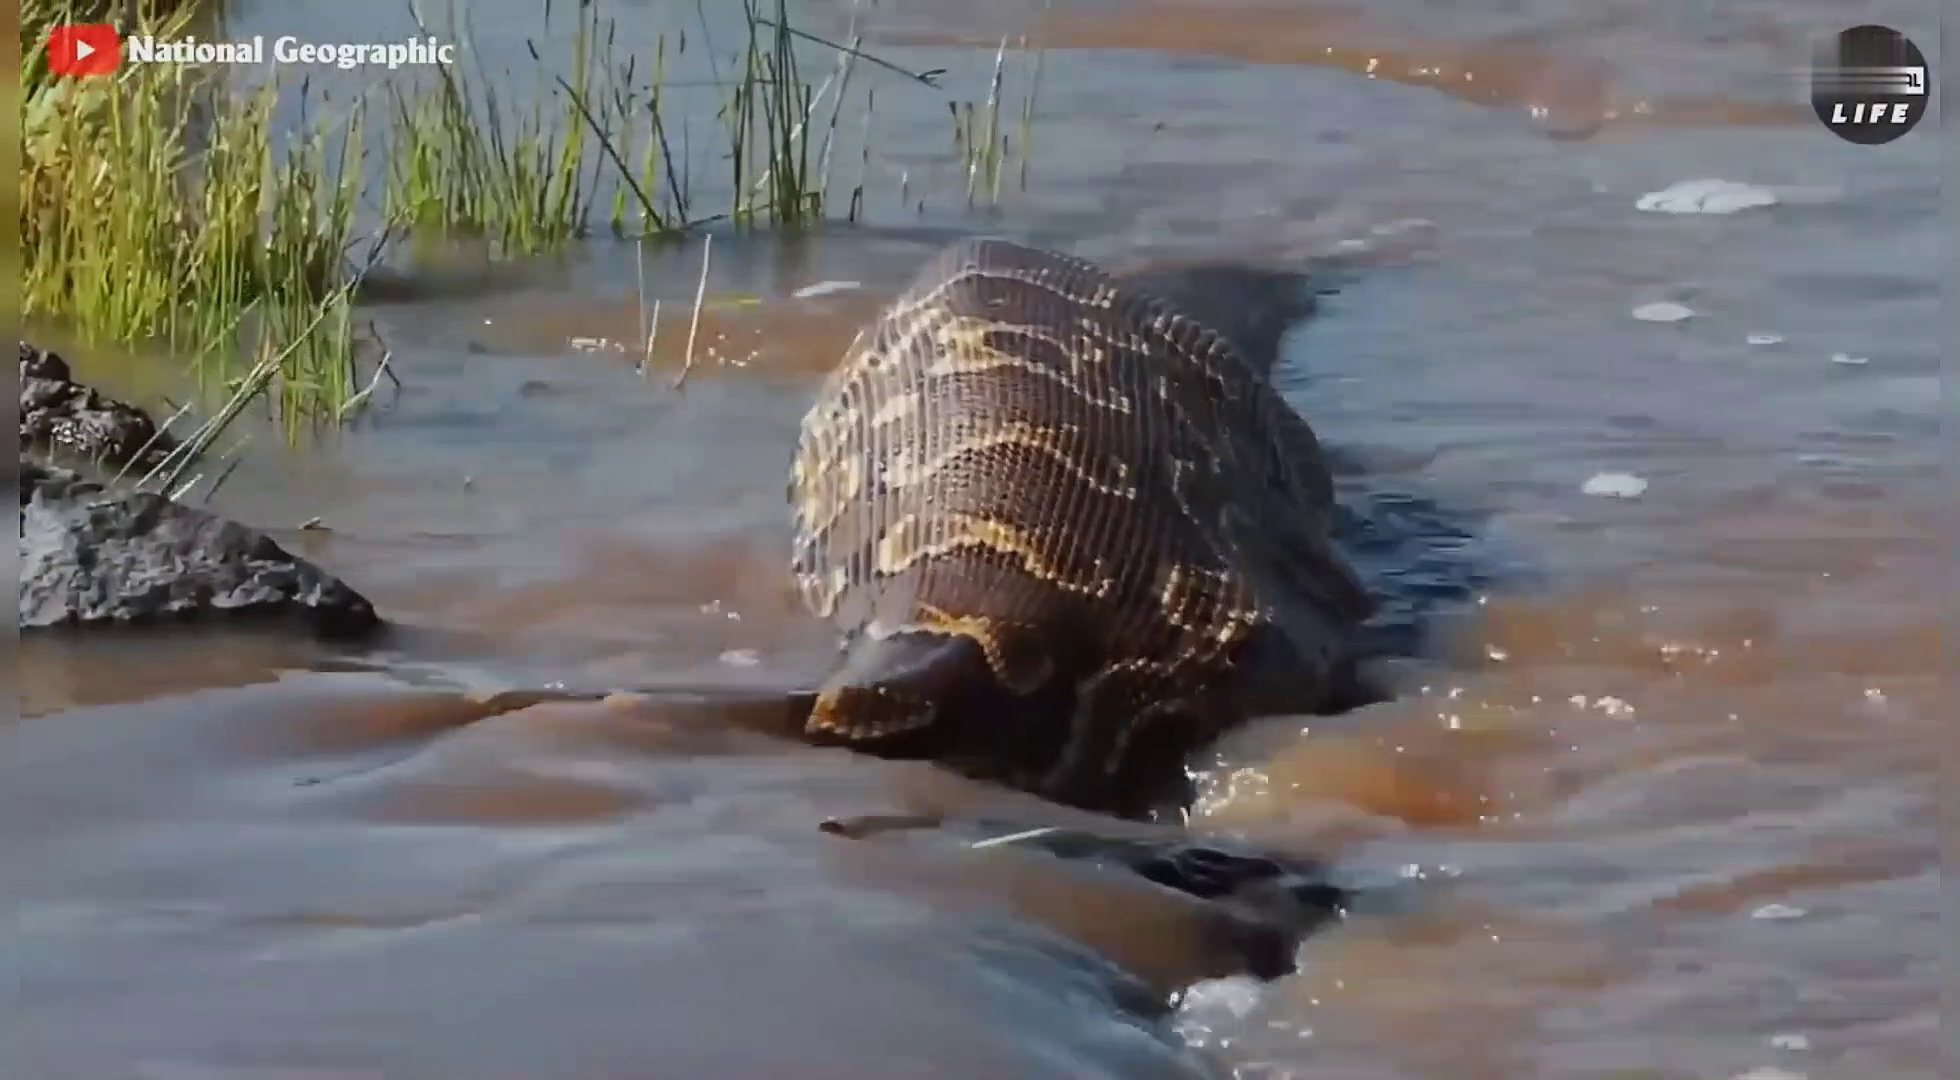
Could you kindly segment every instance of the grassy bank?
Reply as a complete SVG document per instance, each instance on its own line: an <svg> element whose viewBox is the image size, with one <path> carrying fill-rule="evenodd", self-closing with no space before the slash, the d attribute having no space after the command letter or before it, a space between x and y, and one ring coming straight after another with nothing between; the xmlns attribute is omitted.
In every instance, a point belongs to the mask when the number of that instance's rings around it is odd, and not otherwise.
<svg viewBox="0 0 1960 1080"><path fill-rule="evenodd" d="M47 28L103 15L71 0L25 0L21 7L22 180L20 189L22 312L28 318L55 321L80 340L113 342L186 358L206 387L228 392L223 417L263 400L294 437L309 424L342 419L358 406L374 371L357 363L355 303L362 274L384 259L412 256L418 243L466 238L495 258L532 257L595 234L666 239L716 221L744 228L794 228L819 219L857 216L864 202L864 173L843 198L831 198L835 146L853 81L867 65L899 70L845 42L824 42L790 25L784 0L742 0L743 39L732 67L719 69L711 137L677 132L668 93L669 42L662 37L650 56L620 56L609 24L589 1L576 3L571 63L555 71L538 62L546 93L520 102L474 66L465 29L453 21L432 33L462 39L464 62L415 76L379 73L348 100L328 102L298 79L266 81L272 72L162 64L125 64L112 79L53 79L45 66ZM966 161L968 201L997 198L1005 170L998 63L985 107L953 107L956 146ZM128 32L216 40L223 32L193 0L142 0ZM691 188L689 152L718 158L726 204L702 207ZM866 87L859 122L868 136L873 98Z"/></svg>

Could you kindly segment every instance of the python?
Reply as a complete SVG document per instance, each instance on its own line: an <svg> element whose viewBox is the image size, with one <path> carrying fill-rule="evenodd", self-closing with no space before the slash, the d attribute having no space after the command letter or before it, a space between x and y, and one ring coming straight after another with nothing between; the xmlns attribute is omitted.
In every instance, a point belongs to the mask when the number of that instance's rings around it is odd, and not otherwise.
<svg viewBox="0 0 1960 1080"><path fill-rule="evenodd" d="M1187 755L1252 715L1338 708L1354 676L1347 643L1376 604L1329 539L1333 487L1315 433L1267 381L1284 327L1313 306L1301 273L1226 266L1179 274L1115 274L1076 257L991 237L957 243L932 258L891 305L853 341L803 417L787 490L795 524L791 568L806 607L838 628L843 649L803 728L808 739L884 756L927 758L1079 807L1141 817L1182 781Z"/></svg>

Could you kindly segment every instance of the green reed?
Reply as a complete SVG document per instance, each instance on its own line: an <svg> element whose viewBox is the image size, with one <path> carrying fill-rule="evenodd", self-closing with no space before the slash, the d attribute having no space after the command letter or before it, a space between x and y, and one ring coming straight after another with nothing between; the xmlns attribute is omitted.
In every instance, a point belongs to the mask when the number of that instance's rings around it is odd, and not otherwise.
<svg viewBox="0 0 1960 1080"><path fill-rule="evenodd" d="M860 52L855 32L847 45L828 42L791 27L786 0L743 0L745 39L715 117L726 135L729 204L723 213L695 214L685 116L677 134L668 102L669 43L660 37L648 73L616 50L613 21L601 21L594 0L578 0L570 66L519 108L478 67L466 28L454 20L460 62L414 77L385 76L334 109L311 110L307 83L298 87L301 129L280 131L294 86L277 80L256 84L185 64L125 64L112 79L56 80L46 72L45 33L54 24L129 12L121 0L22 0L22 177L19 198L22 315L66 324L79 340L121 343L185 359L203 387L225 390L224 418L261 403L294 440L311 424L340 421L362 405L355 303L366 270L401 246L454 238L478 239L495 259L547 255L600 229L624 238L672 237L711 221L793 228L825 217L836 139L858 61L900 70ZM125 30L168 39L204 31L211 17L192 0L142 0ZM998 56L981 133L989 149L972 172L996 199L1008 149L1000 131L1001 60ZM863 212L874 96L865 88L860 173L843 213L853 219ZM814 41L835 51L837 66L815 87L803 74L798 47ZM1032 100L1023 113L1023 157Z"/></svg>
<svg viewBox="0 0 1960 1080"><path fill-rule="evenodd" d="M300 327L311 327L276 386L289 414L334 409L348 347L330 331L348 319L315 317L346 306L344 253L352 244L360 121L358 109L338 126L339 153L330 128L280 146L273 133L277 86L226 94L193 67L126 64L113 79L52 80L45 70L45 27L78 17L69 5L29 0L22 9L22 173L20 195L22 313L72 322L85 338L147 345L190 357L201 379L222 374L207 363L236 350L285 349ZM176 6L142 25L161 36L187 33L194 11Z"/></svg>
<svg viewBox="0 0 1960 1080"><path fill-rule="evenodd" d="M728 106L719 113L727 128L730 145L729 159L734 200L729 215L738 226L749 226L765 215L791 227L822 215L823 192L811 186L808 123L814 102L814 91L799 77L797 56L786 14L786 0L776 0L773 19L765 18L755 0L742 0L747 33L737 81Z"/></svg>
<svg viewBox="0 0 1960 1080"><path fill-rule="evenodd" d="M1019 188L1026 189L1032 152L1032 129L1044 51L1028 52L1026 38L1020 39L1018 54L1022 57L1026 78L1019 114L1018 143L1003 131L1004 89L1009 39L1002 37L996 55L985 102L955 101L947 103L952 119L953 144L964 176L967 205L979 203L997 204L1001 198L1006 171L1010 162L1017 162Z"/></svg>
<svg viewBox="0 0 1960 1080"><path fill-rule="evenodd" d="M474 71L466 53L462 62L438 69L432 86L405 86L393 80L385 86L392 122L384 195L384 216L417 234L487 238L498 255L516 256L546 253L586 233L598 186L597 170L587 177L588 145L594 134L606 138L609 106L588 121L593 50L598 31L595 8L582 3L573 40L573 81L563 81L553 108L537 101L513 118L493 82ZM610 51L610 34L600 44Z"/></svg>

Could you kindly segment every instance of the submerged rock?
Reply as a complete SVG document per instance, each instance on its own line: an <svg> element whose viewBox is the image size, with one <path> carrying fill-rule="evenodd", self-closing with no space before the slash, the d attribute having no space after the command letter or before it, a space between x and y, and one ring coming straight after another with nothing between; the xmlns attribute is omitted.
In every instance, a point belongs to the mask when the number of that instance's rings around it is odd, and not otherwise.
<svg viewBox="0 0 1960 1080"><path fill-rule="evenodd" d="M146 470L160 462L177 444L166 434L160 434L154 420L141 409L110 398L91 388L74 381L68 364L56 353L38 349L22 340L19 355L20 391L20 449L24 452L70 455L109 468L131 467Z"/></svg>
<svg viewBox="0 0 1960 1080"><path fill-rule="evenodd" d="M1077 830L1054 830L1031 836L1023 842L1058 858L1083 861L1126 870L1162 887L1222 906L1242 918L1241 958L1247 973L1262 980L1282 977L1296 971L1294 956L1302 939L1345 913L1352 899L1349 891L1332 882L1329 868L1311 860L1285 858L1236 847L1220 838L1138 839L1113 837Z"/></svg>
<svg viewBox="0 0 1960 1080"><path fill-rule="evenodd" d="M967 844L974 849L1015 848L1067 861L1131 873L1154 885L1217 907L1234 922L1232 946L1238 969L1257 978L1272 980L1296 971L1294 956L1302 940L1326 924L1345 915L1356 894L1336 882L1330 867L1311 859L1269 854L1241 846L1223 837L1201 837L1172 832L1160 835L1132 834L1130 822L1105 831L1091 827L1044 827L1018 830L1005 821L950 821L937 815L893 815L826 820L819 828L832 835L861 839L888 832L920 829L991 834Z"/></svg>
<svg viewBox="0 0 1960 1080"><path fill-rule="evenodd" d="M327 637L356 636L379 628L380 621L370 602L337 578L287 551L260 531L149 492L113 492L69 470L22 461L20 474L19 623L22 630L136 624L209 618L275 617L292 619Z"/></svg>

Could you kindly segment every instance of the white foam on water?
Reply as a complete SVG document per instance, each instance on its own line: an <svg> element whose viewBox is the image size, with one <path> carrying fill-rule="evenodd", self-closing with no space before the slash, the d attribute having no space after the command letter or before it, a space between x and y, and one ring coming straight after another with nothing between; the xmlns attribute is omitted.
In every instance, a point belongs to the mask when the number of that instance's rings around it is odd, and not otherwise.
<svg viewBox="0 0 1960 1080"><path fill-rule="evenodd" d="M1695 314L1692 309L1678 303L1664 301L1642 305L1632 310L1632 316L1640 321L1668 323L1684 321Z"/></svg>
<svg viewBox="0 0 1960 1080"><path fill-rule="evenodd" d="M1633 474L1602 472L1588 479L1581 488L1582 493L1590 496L1620 498L1637 498L1647 490L1648 481Z"/></svg>
<svg viewBox="0 0 1960 1080"><path fill-rule="evenodd" d="M861 282L844 280L825 280L798 289L791 295L797 299L808 299L861 288Z"/></svg>
<svg viewBox="0 0 1960 1080"><path fill-rule="evenodd" d="M1661 190L1643 195L1636 201L1636 209L1646 212L1677 214L1729 214L1748 209L1776 205L1780 200L1776 193L1768 189L1748 184L1712 178L1680 181Z"/></svg>

